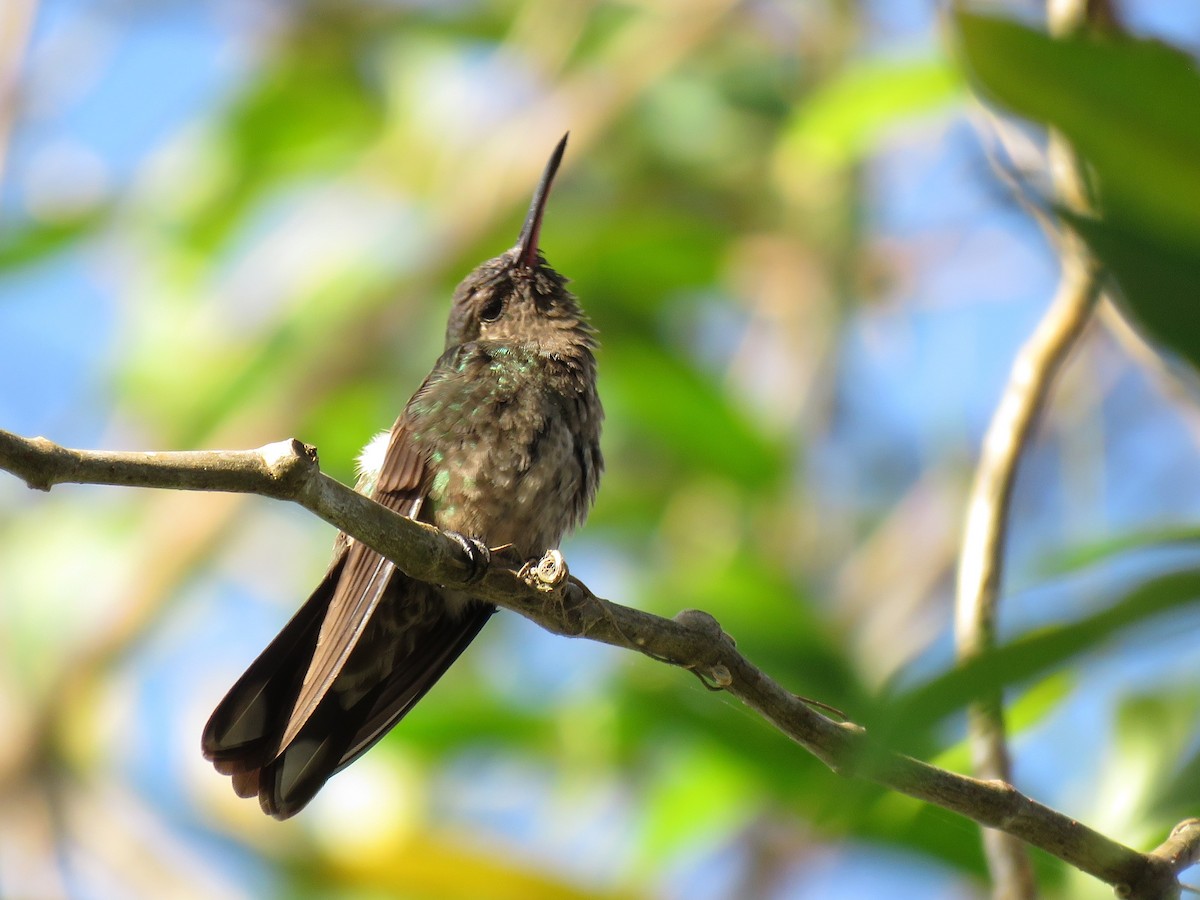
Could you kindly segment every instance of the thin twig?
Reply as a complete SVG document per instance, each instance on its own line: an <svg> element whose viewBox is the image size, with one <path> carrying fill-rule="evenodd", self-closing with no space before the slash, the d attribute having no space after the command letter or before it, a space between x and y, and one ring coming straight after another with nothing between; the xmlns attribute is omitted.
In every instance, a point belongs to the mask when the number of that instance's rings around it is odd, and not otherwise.
<svg viewBox="0 0 1200 900"><path fill-rule="evenodd" d="M1067 228L1057 234L1062 268L1059 286L1048 310L1015 359L1009 381L989 425L971 491L958 572L955 633L959 660L968 661L992 650L996 644L996 623L1001 587L1003 558L1012 491L1018 465L1058 371L1090 320L1100 295L1100 269L1081 239ZM975 773L980 777L1012 782L1012 768L1000 691L973 703L968 711L968 736ZM1027 847L1009 834L984 829L983 841L996 900L1031 900L1037 896L1037 885ZM1061 135L1051 132L1048 151L1051 179L1060 204L1081 213L1089 210L1088 192L1081 162ZM1050 33L1064 35L1090 25L1107 29L1116 27L1114 13L1106 0L1053 0L1047 6Z"/></svg>
<svg viewBox="0 0 1200 900"><path fill-rule="evenodd" d="M765 674L737 651L733 641L708 613L687 609L670 620L601 599L575 578L565 578L552 590L532 572L524 575L497 561L479 581L468 582L473 569L460 544L431 526L402 517L320 472L315 449L292 439L256 450L162 453L70 451L42 438L28 439L0 430L0 467L22 477L30 487L45 490L62 483L93 483L186 490L217 490L256 494L297 503L390 558L411 577L460 589L522 615L554 633L589 639L632 650L692 671L743 701L783 733L838 773L865 778L952 811L1038 847L1077 868L1117 887L1122 896L1144 900L1178 897L1177 872L1192 855L1178 849L1142 855L1025 796L1007 784L961 776L869 744L865 730L852 723L831 721Z"/></svg>
<svg viewBox="0 0 1200 900"><path fill-rule="evenodd" d="M996 623L1007 521L1017 465L1058 370L1087 323L1098 293L1098 272L1087 257L1071 254L1063 256L1064 273L1056 297L1027 343L1019 350L1008 384L987 431L970 496L958 574L956 609L956 635L960 662L988 653L996 644ZM969 714L969 733L975 772L981 777L1012 781L1001 701L999 694L973 705ZM1006 839L985 835L994 882L1012 884L1018 877L1027 887L997 893L997 897L1034 897L1032 869L1015 858L1026 853Z"/></svg>

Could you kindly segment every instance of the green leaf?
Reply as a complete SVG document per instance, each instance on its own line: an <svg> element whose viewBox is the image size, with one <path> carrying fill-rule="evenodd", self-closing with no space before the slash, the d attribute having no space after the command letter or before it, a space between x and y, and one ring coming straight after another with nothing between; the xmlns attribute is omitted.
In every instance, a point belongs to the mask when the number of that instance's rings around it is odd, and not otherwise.
<svg viewBox="0 0 1200 900"><path fill-rule="evenodd" d="M1012 699L1007 698L1004 713L1006 726L1010 734L1015 735L1032 727L1045 719L1061 705L1078 686L1078 680L1074 674L1066 671L1058 671L1035 683ZM940 752L936 757L930 760L931 764L951 771L969 774L972 770L970 743L964 739Z"/></svg>
<svg viewBox="0 0 1200 900"><path fill-rule="evenodd" d="M1200 525L1175 524L1151 528L1147 530L1113 535L1059 552L1040 567L1041 574L1045 577L1065 575L1106 561L1112 557L1127 553L1149 552L1186 547L1200 547Z"/></svg>
<svg viewBox="0 0 1200 900"><path fill-rule="evenodd" d="M1196 711L1200 704L1200 693L1188 685L1182 685L1157 697L1158 702L1164 704L1161 721L1149 723L1150 729L1146 734L1157 735L1155 728L1162 728L1167 732L1170 754L1156 753L1158 747L1142 748L1146 752L1157 755L1154 784L1146 794L1147 814L1166 827L1194 814L1195 809L1200 802L1200 750L1195 747L1195 731ZM1125 726L1128 721L1128 711L1123 707L1120 725ZM1144 698L1141 702L1154 702L1155 698ZM1181 725L1187 726L1183 734L1178 733ZM1146 723L1138 723L1137 727L1146 727Z"/></svg>
<svg viewBox="0 0 1200 900"><path fill-rule="evenodd" d="M1069 217L1073 225L1082 235L1121 287L1123 308L1156 344L1170 349L1200 369L1200 308L1197 304L1197 287L1200 283L1200 240L1191 240L1200 234L1174 237L1161 233L1158 229L1141 227L1130 220L1110 216L1103 220Z"/></svg>
<svg viewBox="0 0 1200 900"><path fill-rule="evenodd" d="M944 59L920 59L916 60L869 60L848 68L826 82L802 104L786 127L780 149L788 165L806 165L815 160L830 165L841 165L853 162L872 149L882 133L899 122L942 108L962 94L962 82L955 69Z"/></svg>
<svg viewBox="0 0 1200 900"><path fill-rule="evenodd" d="M1190 58L1156 41L1115 40L1102 42L1081 37L1054 39L1009 21L965 14L957 18L964 60L979 90L1020 114L1058 129L1087 161L1098 180L1102 220L1064 214L1120 284L1127 309L1153 340L1200 367L1200 312L1197 308L1195 286L1200 283L1200 153L1200 74Z"/></svg>
<svg viewBox="0 0 1200 900"><path fill-rule="evenodd" d="M84 215L64 221L46 222L32 222L20 228L6 231L0 238L0 271L8 271L36 263L68 248L90 233L107 218L107 210L93 210Z"/></svg>
<svg viewBox="0 0 1200 900"><path fill-rule="evenodd" d="M1099 174L1105 209L1119 208L1148 228L1200 237L1200 115L1200 76L1191 58L1159 42L1122 39L1103 42L1082 37L1056 39L1007 20L963 13L957 17L961 49L969 73L981 92L1023 116L1058 128Z"/></svg>
<svg viewBox="0 0 1200 900"><path fill-rule="evenodd" d="M912 735L921 735L932 724L978 699L988 697L1010 685L1021 683L1050 671L1071 659L1089 651L1146 620L1200 602L1200 570L1185 570L1158 575L1135 587L1117 603L1081 621L1064 623L1024 635L970 662L957 666L919 688L881 703L879 721L869 726L879 738L895 747L906 746Z"/></svg>

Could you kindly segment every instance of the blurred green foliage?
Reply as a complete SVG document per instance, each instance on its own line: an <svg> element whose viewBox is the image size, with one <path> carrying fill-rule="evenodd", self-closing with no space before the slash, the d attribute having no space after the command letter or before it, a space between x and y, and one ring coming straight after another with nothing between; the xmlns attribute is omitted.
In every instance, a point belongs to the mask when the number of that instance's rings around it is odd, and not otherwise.
<svg viewBox="0 0 1200 900"><path fill-rule="evenodd" d="M751 659L789 688L844 709L890 745L965 771L958 713L979 693L1008 687L1017 732L1050 719L1083 681L1069 674L1084 658L1200 597L1194 571L1156 572L1106 595L1110 605L1017 637L968 668L904 669L933 642L921 619L944 620L955 543L931 537L905 507L827 509L805 476L808 444L837 425L832 386L853 311L874 301L863 167L903 128L916 130L962 112L964 77L955 62L926 47L909 59L862 52L867 15L852 4L822 4L822 16L801 16L791 4L464 3L384 4L364 2L291 4L258 35L244 77L147 161L111 201L63 222L26 221L0 239L0 274L8 275L94 240L118 259L119 324L100 384L110 394L107 433L151 447L254 446L292 434L319 446L325 471L349 481L356 449L388 424L440 349L448 295L466 270L510 245L543 153L567 127L573 138L542 240L549 261L567 275L600 329L607 472L591 523L569 551L577 574L613 599L670 615L687 606L711 611ZM28 749L0 759L0 776L19 787L51 770L56 797L77 813L105 780L119 780L131 733L104 724L151 657L204 659L179 730L168 800L102 800L158 817L157 839L221 874L212 890L254 895L238 875L250 869L283 896L594 897L678 896L677 869L731 847L745 858L731 896L763 896L827 845L892 849L929 864L958 885L984 877L976 830L961 820L865 782L840 779L736 704L677 671L623 655L599 655L586 687L505 689L507 671L537 683L518 663L544 653L561 675L573 657L496 628L404 726L332 785L312 812L283 827L265 821L201 764L195 745L204 714L247 658L216 660L237 624L210 620L252 596L282 619L324 564L327 529L243 498L111 496L75 514L68 493L0 522L11 539L0 557L14 601L4 612L7 690ZM1096 169L1105 216L1078 224L1117 277L1134 312L1169 346L1198 361L1191 292L1198 275L1197 75L1177 54L1154 44L1051 39L994 18L960 17L952 26L972 78L1020 115L1064 129ZM534 838L603 861L603 873L586 878L560 861L522 855L454 825L453 801L492 765L514 767L527 790L508 811ZM1195 809L1198 757L1178 725L1143 786L1136 827L1155 834ZM1196 698L1160 694L1127 701L1117 735L1156 734ZM853 567L892 572L871 548L895 515L903 574L846 588ZM931 586L907 620L886 618L907 581ZM1120 745L1109 772L1147 763L1144 749ZM940 473L956 518L967 472ZM1061 889L1070 877L1057 862L1039 860L1045 887ZM1086 556L1096 566L1131 548L1117 539ZM102 842L80 825L69 838L102 858ZM192 889L158 870L136 883ZM368 800L353 806L355 778L366 778Z"/></svg>
<svg viewBox="0 0 1200 900"><path fill-rule="evenodd" d="M1200 120L1181 111L1200 107L1200 74L1192 57L1159 41L1077 37L1055 40L1012 22L965 14L957 20L964 58L983 91L1019 114L1059 129L1087 162L1095 181L1100 217L1093 219L1067 215L1117 281L1129 310L1154 341L1200 367L1200 308L1194 288L1200 281L1200 169L1195 152L1200 145Z"/></svg>

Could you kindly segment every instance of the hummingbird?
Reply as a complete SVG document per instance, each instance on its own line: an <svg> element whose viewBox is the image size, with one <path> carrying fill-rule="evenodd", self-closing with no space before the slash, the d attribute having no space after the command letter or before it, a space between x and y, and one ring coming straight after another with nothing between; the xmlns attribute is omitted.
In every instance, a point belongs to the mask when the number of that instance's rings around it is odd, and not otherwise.
<svg viewBox="0 0 1200 900"><path fill-rule="evenodd" d="M604 467L599 442L603 411L596 389L595 332L563 276L548 265L538 245L546 202L568 140L564 134L547 163L515 246L471 271L454 292L443 353L389 431L377 435L362 452L356 489L404 516L430 523L455 536L480 568L494 546L527 560L538 558L587 517ZM331 566L313 593L220 702L203 730L202 751L242 797L258 797L263 812L283 820L303 809L330 777L359 758L395 726L448 670L496 610L469 592L413 580L382 555L343 533L337 534Z"/></svg>

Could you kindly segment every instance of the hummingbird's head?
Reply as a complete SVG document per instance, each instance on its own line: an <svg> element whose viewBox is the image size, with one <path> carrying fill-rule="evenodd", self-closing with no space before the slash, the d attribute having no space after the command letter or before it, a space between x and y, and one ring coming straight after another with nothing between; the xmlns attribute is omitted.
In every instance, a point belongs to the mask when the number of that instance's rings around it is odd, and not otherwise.
<svg viewBox="0 0 1200 900"><path fill-rule="evenodd" d="M589 348L594 344L593 331L576 299L566 288L567 280L547 264L539 249L538 243L545 206L551 185L564 153L567 139L565 134L551 155L535 193L516 246L479 266L456 288L446 335L446 348L477 340L527 341L543 345L549 352L558 352L558 343L583 344Z"/></svg>

